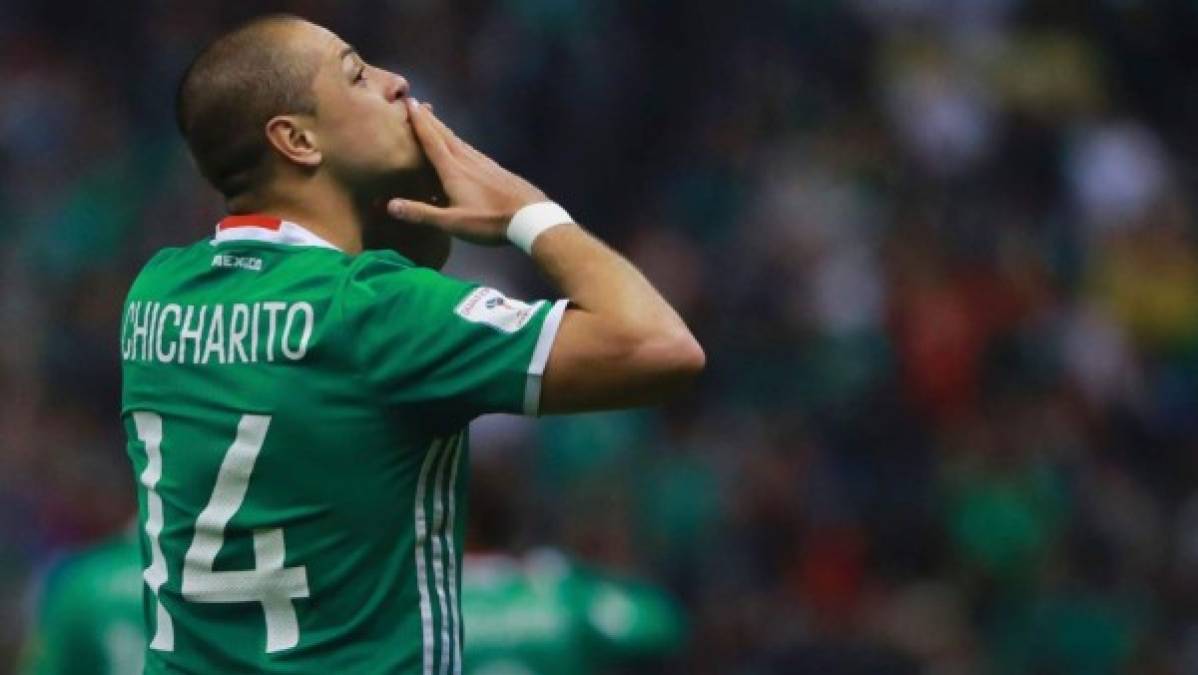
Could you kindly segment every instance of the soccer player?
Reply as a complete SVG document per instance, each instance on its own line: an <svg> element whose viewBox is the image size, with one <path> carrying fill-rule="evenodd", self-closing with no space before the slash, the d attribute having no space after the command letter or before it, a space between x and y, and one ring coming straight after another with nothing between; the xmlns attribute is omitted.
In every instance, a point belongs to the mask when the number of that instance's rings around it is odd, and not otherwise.
<svg viewBox="0 0 1198 675"><path fill-rule="evenodd" d="M38 620L27 646L20 671L26 675L134 675L142 671L145 642L142 612L142 587L140 554L136 532L130 528L66 559L54 567L44 583L38 606Z"/></svg>
<svg viewBox="0 0 1198 675"><path fill-rule="evenodd" d="M270 16L232 30L204 49L185 74L178 95L178 122L201 173L223 194L230 212L210 239L156 253L135 280L126 299L122 327L123 415L139 496L143 549L149 673L460 673L462 668L461 557L467 475L467 423L484 412L558 413L656 403L686 387L704 363L704 353L680 318L634 267L579 226L543 193L465 143L413 97L403 77L369 65L335 33L294 17ZM567 299L525 303L434 271L446 256L448 235L484 244L517 244ZM363 250L363 233L387 224L401 251ZM425 203L430 166L449 201Z"/></svg>
<svg viewBox="0 0 1198 675"><path fill-rule="evenodd" d="M463 660L466 675L588 675L611 672L666 672L666 660L682 646L685 631L679 608L662 592L649 584L598 572L553 549L541 548L517 556L513 496L504 492L506 476L484 465L473 474L470 496L473 514L468 525L460 596L465 629Z"/></svg>
<svg viewBox="0 0 1198 675"><path fill-rule="evenodd" d="M590 675L621 670L635 664L643 666L638 672L661 672L660 661L681 645L682 627L677 608L659 591L650 585L603 574L578 564L554 549L538 549L519 557L498 553L465 555L462 588L462 608L465 624L464 675L498 675L509 672L524 675Z"/></svg>

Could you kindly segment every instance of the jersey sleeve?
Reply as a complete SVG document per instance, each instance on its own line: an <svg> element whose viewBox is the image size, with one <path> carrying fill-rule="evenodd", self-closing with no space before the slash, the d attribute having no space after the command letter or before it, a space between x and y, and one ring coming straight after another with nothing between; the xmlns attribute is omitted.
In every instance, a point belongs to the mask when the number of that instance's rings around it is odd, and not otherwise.
<svg viewBox="0 0 1198 675"><path fill-rule="evenodd" d="M341 294L344 318L350 327L352 346L360 373L386 403L397 406L431 407L433 411L465 420L491 411L535 415L539 412L541 380L566 304L566 300L527 303L507 297L498 290L454 279L431 269L406 266L398 256L383 256L373 252L362 255L368 259L352 267Z"/></svg>

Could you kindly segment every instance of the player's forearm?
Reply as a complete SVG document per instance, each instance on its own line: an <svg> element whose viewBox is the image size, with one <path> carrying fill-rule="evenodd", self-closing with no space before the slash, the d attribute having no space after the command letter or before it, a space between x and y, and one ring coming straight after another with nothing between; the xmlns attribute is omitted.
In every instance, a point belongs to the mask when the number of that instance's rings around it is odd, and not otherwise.
<svg viewBox="0 0 1198 675"><path fill-rule="evenodd" d="M574 224L562 224L560 208L545 203L546 195L530 183L508 171L458 138L427 108L410 99L408 105L411 123L424 151L440 177L451 205L444 208L405 199L391 199L387 208L393 217L412 223L432 225L453 236L478 243L499 244L506 238L527 250L545 275L568 297L577 309L568 309L562 317L543 374L540 409L543 413L621 407L657 402L684 386L704 367L705 354L679 316L633 265Z"/></svg>
<svg viewBox="0 0 1198 675"><path fill-rule="evenodd" d="M576 224L552 227L540 235L533 246L532 257L544 275L552 282L581 310L592 314L612 330L613 339L625 340L641 354L655 361L669 360L677 368L696 371L702 368L704 360L703 351L680 316L633 264Z"/></svg>

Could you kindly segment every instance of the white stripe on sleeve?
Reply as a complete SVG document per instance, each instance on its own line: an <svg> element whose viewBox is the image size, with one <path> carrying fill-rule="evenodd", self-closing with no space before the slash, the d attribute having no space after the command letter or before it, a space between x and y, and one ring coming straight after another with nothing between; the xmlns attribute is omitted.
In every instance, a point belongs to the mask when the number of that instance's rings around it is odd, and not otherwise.
<svg viewBox="0 0 1198 675"><path fill-rule="evenodd" d="M529 365L525 393L523 411L525 415L535 416L539 414L542 378L550 353L554 341L568 303L567 298L556 301L548 313L544 321Z"/></svg>

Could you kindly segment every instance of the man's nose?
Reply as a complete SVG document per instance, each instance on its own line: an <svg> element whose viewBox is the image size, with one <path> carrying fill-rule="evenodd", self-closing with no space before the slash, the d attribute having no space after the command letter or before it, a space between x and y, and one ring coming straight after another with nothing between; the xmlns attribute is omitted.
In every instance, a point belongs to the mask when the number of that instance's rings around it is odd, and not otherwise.
<svg viewBox="0 0 1198 675"><path fill-rule="evenodd" d="M403 77L397 74L388 72L386 79L386 97L389 102L395 102L408 95L410 88L408 81Z"/></svg>

